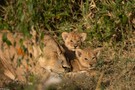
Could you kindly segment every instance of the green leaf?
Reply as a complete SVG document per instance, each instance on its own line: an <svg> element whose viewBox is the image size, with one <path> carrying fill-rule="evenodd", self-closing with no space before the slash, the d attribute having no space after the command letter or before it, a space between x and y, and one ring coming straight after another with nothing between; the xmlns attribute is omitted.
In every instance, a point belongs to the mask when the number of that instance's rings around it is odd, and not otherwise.
<svg viewBox="0 0 135 90"><path fill-rule="evenodd" d="M41 37L40 35L41 41L44 37L44 33L41 33Z"/></svg>
<svg viewBox="0 0 135 90"><path fill-rule="evenodd" d="M9 46L13 44L7 39L6 44L7 42L8 47Z"/></svg>
<svg viewBox="0 0 135 90"><path fill-rule="evenodd" d="M8 33L4 33L2 37L3 42L4 42L9 46L13 44L11 43L9 39L8 41L7 34Z"/></svg>
<svg viewBox="0 0 135 90"><path fill-rule="evenodd" d="M126 24L128 20L128 18L125 14L123 15L122 16L122 20L121 20L123 24Z"/></svg>

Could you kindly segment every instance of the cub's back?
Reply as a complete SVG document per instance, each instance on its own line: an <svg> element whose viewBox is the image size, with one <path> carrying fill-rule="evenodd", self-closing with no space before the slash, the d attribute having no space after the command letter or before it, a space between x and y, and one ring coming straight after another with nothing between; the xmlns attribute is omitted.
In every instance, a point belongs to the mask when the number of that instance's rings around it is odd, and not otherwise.
<svg viewBox="0 0 135 90"><path fill-rule="evenodd" d="M44 36L43 43L46 45L42 47L42 46L36 43L33 43L33 40L24 38L22 34L14 34L8 31L2 31L2 33L0 33L0 48L1 57L0 55L1 61L5 69L6 75L8 75L8 77L12 79L13 78L15 78L12 76L18 76L18 80L19 78L22 82L23 80L25 81L24 75L28 72L31 72L35 74L35 73L39 72L40 68L48 69L46 68L49 67L49 69L54 71L57 70L57 72L65 72L64 66L65 67L70 68L70 67L67 62L65 57L63 54L62 48L61 47L52 37L48 36ZM50 59L46 59L45 56L49 56L51 57ZM41 62L43 66L41 66L40 62L41 61L46 62L44 63ZM51 63L46 66L45 67L46 63L47 62ZM5 40L4 42L3 38L4 36ZM42 71L41 74L43 75ZM10 73L11 76L9 76ZM5 36L2 35L4 34ZM40 55L37 55L38 54ZM56 70L53 70L54 69ZM38 71L35 71L36 70Z"/></svg>

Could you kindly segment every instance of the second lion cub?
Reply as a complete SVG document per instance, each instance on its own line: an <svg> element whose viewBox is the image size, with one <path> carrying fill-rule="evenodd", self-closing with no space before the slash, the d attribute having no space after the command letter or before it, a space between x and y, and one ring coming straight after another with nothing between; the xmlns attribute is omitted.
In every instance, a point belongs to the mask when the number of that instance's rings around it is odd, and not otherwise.
<svg viewBox="0 0 135 90"><path fill-rule="evenodd" d="M79 48L82 43L86 38L87 34L85 33L79 33L75 31L73 31L69 33L68 32L64 32L62 33L62 37L65 43L66 48L69 50L74 51Z"/></svg>
<svg viewBox="0 0 135 90"><path fill-rule="evenodd" d="M86 71L92 68L93 68L97 61L97 57L98 57L100 52L100 48L98 48L94 50L93 50L89 48L84 48L86 49L81 50L83 49L77 49L75 52L77 58L73 60L71 60L71 63L70 61L72 67L72 71L76 71L74 72L79 71Z"/></svg>

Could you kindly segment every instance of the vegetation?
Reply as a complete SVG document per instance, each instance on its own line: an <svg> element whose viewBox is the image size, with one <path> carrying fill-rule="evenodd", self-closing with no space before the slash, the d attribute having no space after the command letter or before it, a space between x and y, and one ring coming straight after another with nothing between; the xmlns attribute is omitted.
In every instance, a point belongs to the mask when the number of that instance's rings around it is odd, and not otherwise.
<svg viewBox="0 0 135 90"><path fill-rule="evenodd" d="M135 32L135 0L11 0L10 2L8 1L0 7L1 16L0 17L0 30L7 29L13 32L21 32L28 37L32 26L34 26L36 31L40 33L44 32L48 32L52 35L56 35L58 40L61 42L62 41L61 37L61 33L65 31L77 30L80 32L86 32L88 36L86 42L84 46L91 46L92 48L103 47L105 48L100 56L99 61L97 65L97 70L101 72L104 71L104 74L101 81L101 90L108 89L121 90L125 89L127 90L131 90L135 89L134 85L135 73L135 37L134 38ZM74 90L76 85L78 90L78 88L82 89L86 89L91 88L91 90L95 89L97 82L99 79L100 74L92 78L88 79L89 81L84 82L80 85L79 81L72 83ZM62 84L60 88L68 88L68 84ZM71 84L69 80L69 85ZM84 79L84 77L81 78Z"/></svg>

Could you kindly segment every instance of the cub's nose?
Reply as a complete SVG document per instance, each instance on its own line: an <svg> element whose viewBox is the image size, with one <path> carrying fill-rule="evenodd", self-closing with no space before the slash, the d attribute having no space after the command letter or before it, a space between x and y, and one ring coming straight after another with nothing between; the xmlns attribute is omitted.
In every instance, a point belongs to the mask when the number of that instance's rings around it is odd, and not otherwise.
<svg viewBox="0 0 135 90"><path fill-rule="evenodd" d="M77 45L75 43L74 48L77 48Z"/></svg>
<svg viewBox="0 0 135 90"><path fill-rule="evenodd" d="M97 67L96 66L96 64L91 63L89 64L91 68Z"/></svg>
<svg viewBox="0 0 135 90"><path fill-rule="evenodd" d="M65 72L71 72L71 68L64 68L65 70Z"/></svg>
<svg viewBox="0 0 135 90"><path fill-rule="evenodd" d="M71 71L71 67L69 66L63 66L65 65L61 66L65 69L65 72L70 72Z"/></svg>

